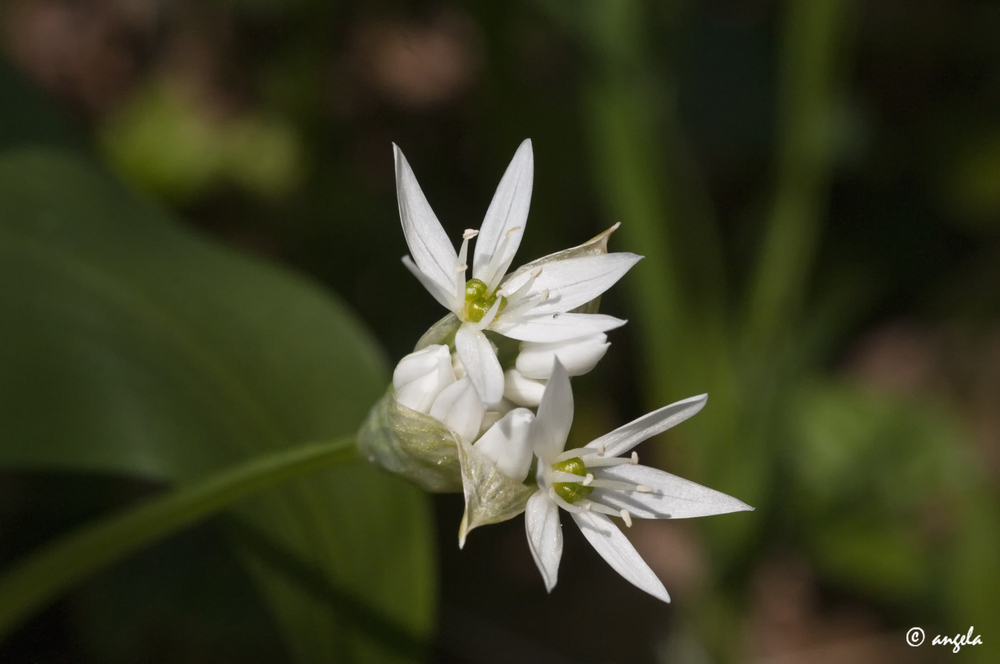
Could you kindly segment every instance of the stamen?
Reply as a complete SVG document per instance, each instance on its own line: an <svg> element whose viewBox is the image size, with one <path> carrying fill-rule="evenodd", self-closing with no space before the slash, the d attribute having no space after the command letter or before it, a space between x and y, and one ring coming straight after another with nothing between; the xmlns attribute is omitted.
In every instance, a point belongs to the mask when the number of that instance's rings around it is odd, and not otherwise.
<svg viewBox="0 0 1000 664"><path fill-rule="evenodd" d="M496 298L494 303L481 320L477 323L475 325L478 330L482 330L488 327L492 323L496 316L503 301L501 298Z"/></svg>
<svg viewBox="0 0 1000 664"><path fill-rule="evenodd" d="M593 452L592 448L585 448L575 448L565 451L555 458L554 462L557 463L577 457L584 457Z"/></svg>
<svg viewBox="0 0 1000 664"><path fill-rule="evenodd" d="M530 275L532 279L536 279L542 274L543 268L540 266L532 270L531 274Z"/></svg>
<svg viewBox="0 0 1000 664"><path fill-rule="evenodd" d="M582 484L585 486L589 486L594 480L594 475L591 473L587 473L587 474L583 480Z"/></svg>
<svg viewBox="0 0 1000 664"><path fill-rule="evenodd" d="M637 485L635 489L637 492L642 493L651 493L653 489L651 487L644 485Z"/></svg>
<svg viewBox="0 0 1000 664"><path fill-rule="evenodd" d="M630 513L625 509L621 509L620 512L621 517L624 521L626 526L630 528L632 527L632 521Z"/></svg>
<svg viewBox="0 0 1000 664"><path fill-rule="evenodd" d="M468 265L467 263L463 263L456 266L455 271L456 273L460 273L464 272L468 269Z"/></svg>
<svg viewBox="0 0 1000 664"><path fill-rule="evenodd" d="M578 502L588 511L596 512L610 516L618 517L620 514L619 510L607 506L601 503L588 499Z"/></svg>
<svg viewBox="0 0 1000 664"><path fill-rule="evenodd" d="M521 226L515 226L506 232L503 239L492 255L486 269L481 276L488 286L488 292L492 292L499 284L505 273L513 256L504 259L507 247L515 233L521 229Z"/></svg>
<svg viewBox="0 0 1000 664"><path fill-rule="evenodd" d="M592 453L582 458L583 458L587 466L591 468L608 467L631 464L631 460L627 458L609 457L598 457L596 454Z"/></svg>
<svg viewBox="0 0 1000 664"><path fill-rule="evenodd" d="M653 490L649 487L644 487L648 490L644 491L639 490L645 485L636 485L616 480L600 479L596 479L589 485L596 488L600 488L624 491L637 491L641 493L647 493Z"/></svg>
<svg viewBox="0 0 1000 664"><path fill-rule="evenodd" d="M630 461L631 465L637 465L638 463L638 457L637 452L633 451L631 455L631 457Z"/></svg>
<svg viewBox="0 0 1000 664"><path fill-rule="evenodd" d="M545 302L549 297L550 293L549 289L545 289L540 293L538 302L541 303L541 302Z"/></svg>
<svg viewBox="0 0 1000 664"><path fill-rule="evenodd" d="M603 442L602 442L597 445L597 455L601 457L603 457L605 453L605 446Z"/></svg>
<svg viewBox="0 0 1000 664"><path fill-rule="evenodd" d="M589 511L590 507L589 505L590 501L585 501L587 505L586 509L577 505L571 504L558 495L553 487L549 487L548 492L550 498L560 507L570 512L577 513L584 513L585 511Z"/></svg>
<svg viewBox="0 0 1000 664"><path fill-rule="evenodd" d="M474 229L466 229L463 233L462 237L466 240L474 238L479 234L479 231Z"/></svg>
<svg viewBox="0 0 1000 664"><path fill-rule="evenodd" d="M585 477L572 473L556 470L552 470L550 475L545 479L548 481L554 483L579 483L581 482L586 485Z"/></svg>

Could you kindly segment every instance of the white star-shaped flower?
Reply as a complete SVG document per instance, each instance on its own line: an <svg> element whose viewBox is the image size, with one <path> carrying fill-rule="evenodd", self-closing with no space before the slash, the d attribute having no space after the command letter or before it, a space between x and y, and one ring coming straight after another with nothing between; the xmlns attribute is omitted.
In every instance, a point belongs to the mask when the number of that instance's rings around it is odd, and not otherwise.
<svg viewBox="0 0 1000 664"><path fill-rule="evenodd" d="M533 269L507 274L527 222L533 179L533 157L530 139L522 142L498 187L479 231L466 229L460 249L457 253L425 197L401 150L394 144L398 203L403 232L412 256L403 257L403 262L437 301L456 315L462 323L455 335L455 348L481 400L489 406L500 402L504 392L504 376L495 351L483 331L487 329L519 341L551 343L604 332L625 323L611 316L568 312L595 299L626 273L641 257L630 253L611 253L552 260ZM472 279L467 280L468 241L477 236L472 264Z"/></svg>
<svg viewBox="0 0 1000 664"><path fill-rule="evenodd" d="M663 585L609 516L621 517L629 527L633 518L688 518L754 509L737 499L657 469L639 465L637 455L620 459L639 443L670 428L697 413L706 403L707 395L689 398L652 412L593 441L583 448L563 451L573 418L574 405L568 374L557 359L532 425L531 440L538 461L537 474L538 490L528 500L525 513L527 535L532 554L549 592L556 584L563 544L559 507L569 512L583 534L609 565L630 582L661 600L669 603L669 596Z"/></svg>

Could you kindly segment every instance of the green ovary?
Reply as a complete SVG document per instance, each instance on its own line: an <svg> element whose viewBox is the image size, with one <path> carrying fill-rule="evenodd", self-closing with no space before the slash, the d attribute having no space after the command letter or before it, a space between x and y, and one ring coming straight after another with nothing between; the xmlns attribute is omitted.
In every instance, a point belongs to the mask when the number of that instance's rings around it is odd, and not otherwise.
<svg viewBox="0 0 1000 664"><path fill-rule="evenodd" d="M553 484L553 488L556 494L571 504L588 496L593 492L593 487L574 482L557 482ZM587 469L581 458L575 457L552 465L552 470L570 473L582 477L586 477L587 473Z"/></svg>
<svg viewBox="0 0 1000 664"><path fill-rule="evenodd" d="M467 281L465 288L465 320L476 323L480 322L497 300L497 296L495 292L487 297L487 285L481 280L474 278ZM501 298L498 313L506 307L507 302L506 298Z"/></svg>

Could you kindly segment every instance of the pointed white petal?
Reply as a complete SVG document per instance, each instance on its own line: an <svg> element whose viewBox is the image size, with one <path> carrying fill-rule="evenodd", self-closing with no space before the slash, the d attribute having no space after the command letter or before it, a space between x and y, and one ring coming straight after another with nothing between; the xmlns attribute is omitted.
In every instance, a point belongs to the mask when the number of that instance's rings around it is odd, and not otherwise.
<svg viewBox="0 0 1000 664"><path fill-rule="evenodd" d="M555 458L563 451L574 416L574 403L569 378L561 364L556 360L551 377L547 384L533 424L532 437L535 453L542 463Z"/></svg>
<svg viewBox="0 0 1000 664"><path fill-rule="evenodd" d="M589 372L605 354L610 345L607 341L607 336L604 332L565 341L548 343L523 342L516 360L515 367L524 377L545 380L551 373L554 361L557 357L566 369L569 376L579 376Z"/></svg>
<svg viewBox="0 0 1000 664"><path fill-rule="evenodd" d="M489 329L516 340L545 343L558 342L607 331L624 325L627 321L602 314L557 313L557 314L529 315L516 317L500 314Z"/></svg>
<svg viewBox="0 0 1000 664"><path fill-rule="evenodd" d="M527 220L533 183L533 157L531 141L527 139L519 146L498 187L485 216L475 247L473 276L481 280L489 286L495 286L506 272L520 243Z"/></svg>
<svg viewBox="0 0 1000 664"><path fill-rule="evenodd" d="M663 471L645 466L628 464L594 469L597 478L622 481L635 485L645 485L653 490L645 493L597 488L589 498L618 509L627 509L633 517L648 518L689 518L752 510L750 506L733 497Z"/></svg>
<svg viewBox="0 0 1000 664"><path fill-rule="evenodd" d="M421 272L437 286L439 290L449 293L456 293L456 271L457 255L455 249L427 201L402 151L394 144L397 195L400 217L406 241L415 262Z"/></svg>
<svg viewBox="0 0 1000 664"><path fill-rule="evenodd" d="M562 555L563 541L558 508L541 489L529 498L525 510L525 522L528 541L532 555L543 578L547 591L551 592L557 583L559 563Z"/></svg>
<svg viewBox="0 0 1000 664"><path fill-rule="evenodd" d="M513 479L522 482L527 478L533 455L530 437L530 426L535 414L524 408L517 408L508 413L488 429L473 446L494 462L499 469Z"/></svg>
<svg viewBox="0 0 1000 664"><path fill-rule="evenodd" d="M471 444L478 436L485 413L485 408L470 380L466 378L452 384L443 390L434 402L430 409L429 415L443 423L458 435L463 441Z"/></svg>
<svg viewBox="0 0 1000 664"><path fill-rule="evenodd" d="M600 444L604 445L606 456L618 456L629 451L639 443L680 423L699 412L707 401L707 393L676 402L645 415L589 443L586 447L597 448Z"/></svg>
<svg viewBox="0 0 1000 664"><path fill-rule="evenodd" d="M461 360L467 375L471 380L483 402L489 407L502 400L504 387L503 372L492 346L484 334L472 325L464 323L456 333L455 340L456 350Z"/></svg>
<svg viewBox="0 0 1000 664"><path fill-rule="evenodd" d="M618 281L642 257L625 251L607 254L580 257L554 261L541 266L541 272L524 295L530 297L548 289L549 298L534 307L533 313L544 313L567 312L596 298ZM530 278L530 273L525 273L503 284L505 291L513 293L524 282Z"/></svg>
<svg viewBox="0 0 1000 664"><path fill-rule="evenodd" d="M572 512L571 515L585 537L610 566L627 580L644 591L665 602L670 602L669 596L663 585L628 540L608 517L602 514L591 512Z"/></svg>

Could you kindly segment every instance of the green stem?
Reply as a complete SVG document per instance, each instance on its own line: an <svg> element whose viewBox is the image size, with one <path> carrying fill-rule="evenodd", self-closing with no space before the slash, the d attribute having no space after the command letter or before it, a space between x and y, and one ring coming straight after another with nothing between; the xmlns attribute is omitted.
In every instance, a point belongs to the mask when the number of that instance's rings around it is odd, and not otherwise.
<svg viewBox="0 0 1000 664"><path fill-rule="evenodd" d="M332 441L302 445L277 453L259 457L186 486L121 513L101 519L61 537L38 552L15 564L0 580L0 641L38 609L90 574L154 542L223 510L250 495L316 472L357 459L353 435Z"/></svg>
<svg viewBox="0 0 1000 664"><path fill-rule="evenodd" d="M836 96L843 69L838 56L848 48L845 43L850 5L846 0L791 0L788 5L780 89L778 125L781 131L775 199L759 256L750 293L746 334L747 350L757 352L769 350L793 323L800 311L824 217L831 177L831 164L834 151Z"/></svg>

